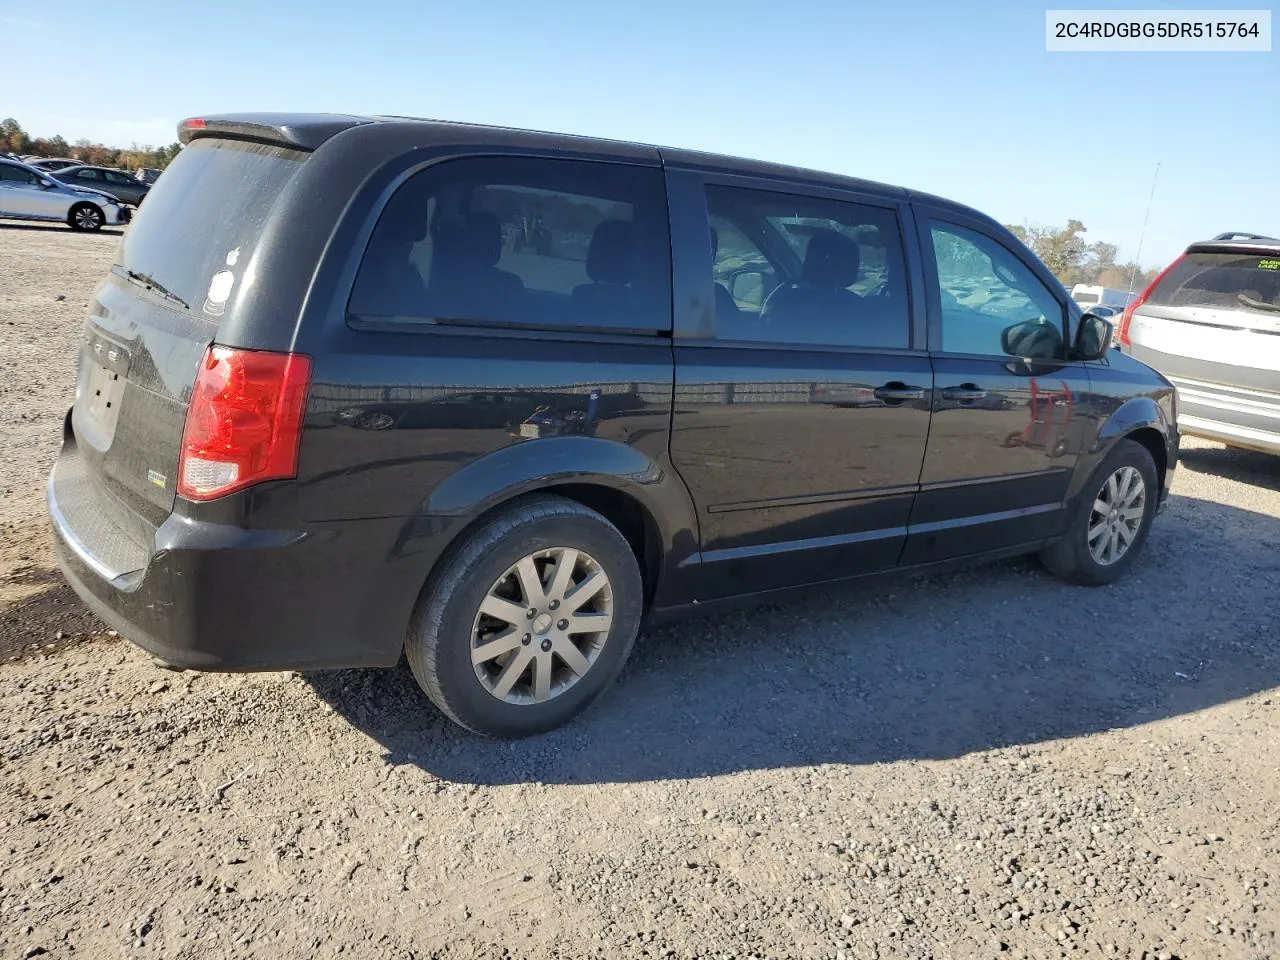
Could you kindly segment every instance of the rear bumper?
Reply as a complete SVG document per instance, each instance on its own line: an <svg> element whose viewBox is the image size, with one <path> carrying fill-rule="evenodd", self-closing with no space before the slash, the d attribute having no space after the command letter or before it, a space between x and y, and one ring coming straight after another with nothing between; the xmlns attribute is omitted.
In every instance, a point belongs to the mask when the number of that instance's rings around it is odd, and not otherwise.
<svg viewBox="0 0 1280 960"><path fill-rule="evenodd" d="M1221 442L1229 445L1249 448L1271 453L1280 453L1280 394L1179 378L1171 378L1178 389L1179 403L1178 424L1182 433Z"/></svg>
<svg viewBox="0 0 1280 960"><path fill-rule="evenodd" d="M404 520L364 520L302 530L262 530L198 521L174 513L156 531L142 568L124 571L88 543L101 544L101 529L88 535L76 526L77 510L63 508L68 484L58 476L67 459L65 450L49 479L47 493L56 557L63 575L87 606L120 634L154 656L181 668L227 671L388 666L398 661L414 600L423 580L417 564L390 556Z"/></svg>

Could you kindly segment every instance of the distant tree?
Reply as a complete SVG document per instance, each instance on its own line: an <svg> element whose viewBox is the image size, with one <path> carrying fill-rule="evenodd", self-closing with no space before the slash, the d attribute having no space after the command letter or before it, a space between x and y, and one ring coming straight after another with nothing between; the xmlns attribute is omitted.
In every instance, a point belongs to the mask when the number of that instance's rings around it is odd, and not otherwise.
<svg viewBox="0 0 1280 960"><path fill-rule="evenodd" d="M0 147L3 151L24 154L28 152L30 144L29 137L14 118L7 118L0 122Z"/></svg>
<svg viewBox="0 0 1280 960"><path fill-rule="evenodd" d="M1077 283L1087 283L1127 290L1132 276L1136 292L1142 290L1157 274L1158 270L1142 271L1132 262L1121 264L1116 263L1117 245L1103 241L1087 243L1083 236L1087 231L1082 222L1072 219L1062 228L1033 225L1005 225L1009 230L1032 250L1065 286L1070 287Z"/></svg>
<svg viewBox="0 0 1280 960"><path fill-rule="evenodd" d="M136 143L126 150L110 147L81 137L71 145L60 135L49 138L31 138L13 117L0 121L0 151L48 157L70 157L88 163L131 170L141 167L164 169L182 149L181 144L175 142L163 147L154 148L149 145L140 148Z"/></svg>

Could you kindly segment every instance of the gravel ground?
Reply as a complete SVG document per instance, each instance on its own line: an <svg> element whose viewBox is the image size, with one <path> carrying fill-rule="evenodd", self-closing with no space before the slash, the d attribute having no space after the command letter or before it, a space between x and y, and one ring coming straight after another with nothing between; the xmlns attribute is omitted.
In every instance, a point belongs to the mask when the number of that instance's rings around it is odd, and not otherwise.
<svg viewBox="0 0 1280 960"><path fill-rule="evenodd" d="M71 367L87 300L119 238L0 226L0 325L4 429L0 436L0 960L12 957L608 957L1280 957L1280 460L1189 441L1170 501L1133 576L1110 589L1068 588L1024 560L932 579L832 590L798 601L646 631L622 680L596 709L565 730L518 744L478 741L447 724L423 701L405 670L238 676L165 673L85 612L51 569L40 492L72 390Z"/></svg>

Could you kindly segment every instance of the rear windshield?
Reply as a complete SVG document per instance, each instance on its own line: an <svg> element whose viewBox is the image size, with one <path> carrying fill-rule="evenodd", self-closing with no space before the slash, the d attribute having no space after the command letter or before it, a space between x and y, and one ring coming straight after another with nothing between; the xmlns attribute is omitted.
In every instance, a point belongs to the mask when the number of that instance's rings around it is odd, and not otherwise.
<svg viewBox="0 0 1280 960"><path fill-rule="evenodd" d="M1280 256L1222 252L1218 253L1189 253L1169 271L1147 299L1147 303L1155 306L1223 308L1280 315Z"/></svg>
<svg viewBox="0 0 1280 960"><path fill-rule="evenodd" d="M1100 298L1097 294L1087 293L1081 293L1074 296L1074 298L1078 304L1095 304L1099 302Z"/></svg>
<svg viewBox="0 0 1280 960"><path fill-rule="evenodd" d="M240 263L242 269L259 238L273 202L308 155L304 152L231 140L199 139L184 148L153 186L132 226L127 230L120 251L121 267L144 275L188 304L192 313L216 322L218 310L203 310L213 276Z"/></svg>

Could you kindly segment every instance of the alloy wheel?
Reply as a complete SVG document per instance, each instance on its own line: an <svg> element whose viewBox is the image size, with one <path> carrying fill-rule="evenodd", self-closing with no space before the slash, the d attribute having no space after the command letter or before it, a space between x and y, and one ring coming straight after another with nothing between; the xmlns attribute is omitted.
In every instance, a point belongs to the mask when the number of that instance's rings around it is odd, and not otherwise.
<svg viewBox="0 0 1280 960"><path fill-rule="evenodd" d="M565 692L584 677L596 661L608 637L613 618L614 598L609 578L599 563L585 551L569 547L555 547L530 553L508 568L489 589L474 620L471 641L471 659L477 677L490 695L509 703L520 705L543 703Z"/></svg>
<svg viewBox="0 0 1280 960"><path fill-rule="evenodd" d="M1146 487L1141 473L1133 466L1123 466L1110 475L1097 494L1090 514L1088 532L1088 545L1093 558L1099 565L1110 566L1125 556L1135 540L1144 518L1146 501Z"/></svg>

